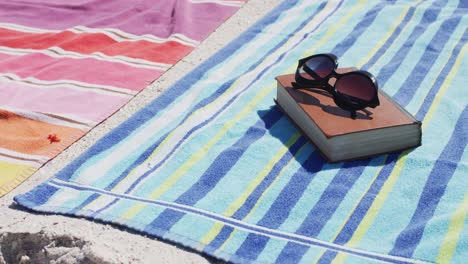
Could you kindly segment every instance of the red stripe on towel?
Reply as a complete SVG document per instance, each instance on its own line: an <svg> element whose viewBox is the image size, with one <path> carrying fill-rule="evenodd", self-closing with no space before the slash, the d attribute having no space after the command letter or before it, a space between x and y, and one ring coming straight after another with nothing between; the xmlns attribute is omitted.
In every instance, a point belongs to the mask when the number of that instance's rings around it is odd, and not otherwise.
<svg viewBox="0 0 468 264"><path fill-rule="evenodd" d="M150 42L145 40L135 41L117 41L102 33L76 33L69 31L65 31L58 33L35 33L23 32L2 28L0 28L0 46L15 48L40 50L55 47L59 47L64 50L85 54L91 54L95 52L100 52L109 56L121 56L168 64L174 64L194 48L174 41L168 41L161 43Z"/></svg>

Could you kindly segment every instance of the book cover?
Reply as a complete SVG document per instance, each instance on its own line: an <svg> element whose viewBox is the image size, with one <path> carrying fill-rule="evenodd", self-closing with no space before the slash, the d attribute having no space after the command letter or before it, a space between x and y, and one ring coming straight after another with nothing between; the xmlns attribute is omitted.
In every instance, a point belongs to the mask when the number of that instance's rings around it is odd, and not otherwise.
<svg viewBox="0 0 468 264"><path fill-rule="evenodd" d="M327 137L330 137L367 130L378 129L394 126L421 123L395 102L387 95L379 89L379 95L380 105L375 108L366 108L365 111L358 111L355 119L350 118L350 113L336 106L331 95L325 91L319 90L313 91L292 89L292 83L294 80L294 74L278 76L276 79L279 83L295 100L304 111L317 125Z"/></svg>

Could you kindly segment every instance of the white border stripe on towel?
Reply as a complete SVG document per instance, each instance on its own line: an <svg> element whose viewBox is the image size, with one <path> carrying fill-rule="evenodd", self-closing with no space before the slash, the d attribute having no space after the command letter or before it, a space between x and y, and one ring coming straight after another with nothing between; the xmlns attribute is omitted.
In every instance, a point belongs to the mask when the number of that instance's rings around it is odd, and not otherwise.
<svg viewBox="0 0 468 264"><path fill-rule="evenodd" d="M50 158L46 156L34 155L30 154L26 154L14 151L8 149L0 148L0 159L10 162L20 164L28 165L36 167L40 167L43 163L47 162Z"/></svg>
<svg viewBox="0 0 468 264"><path fill-rule="evenodd" d="M146 203L165 208L171 209L180 212L195 215L233 227L240 230L265 236L272 238L300 244L308 246L314 246L354 255L368 259L390 261L410 263L428 263L419 260L371 252L359 249L351 248L301 235L268 228L244 222L240 220L190 206L161 200L151 200L136 196L115 193L101 189L83 185L72 182L63 181L59 179L54 178L46 184L59 188L79 189L87 191L92 191L103 195L107 195L122 199L127 199Z"/></svg>
<svg viewBox="0 0 468 264"><path fill-rule="evenodd" d="M8 111L20 116L30 119L47 123L57 125L63 126L70 127L86 131L91 129L95 124L95 122L89 123L87 124L65 118L53 116L45 114L27 111L16 108L4 106L0 106L0 110L1 109Z"/></svg>
<svg viewBox="0 0 468 264"><path fill-rule="evenodd" d="M12 164L29 166L35 168L39 168L44 164L36 161L31 161L19 159L9 157L5 156L4 157L2 153L0 153L0 161Z"/></svg>

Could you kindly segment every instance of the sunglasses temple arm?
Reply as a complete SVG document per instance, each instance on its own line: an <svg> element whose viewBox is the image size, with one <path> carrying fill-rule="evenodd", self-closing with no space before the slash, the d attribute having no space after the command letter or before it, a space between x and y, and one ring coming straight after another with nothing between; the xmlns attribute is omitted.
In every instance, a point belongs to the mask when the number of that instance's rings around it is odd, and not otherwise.
<svg viewBox="0 0 468 264"><path fill-rule="evenodd" d="M375 101L374 101L372 106L375 107L380 105L380 101L377 95L375 98Z"/></svg>

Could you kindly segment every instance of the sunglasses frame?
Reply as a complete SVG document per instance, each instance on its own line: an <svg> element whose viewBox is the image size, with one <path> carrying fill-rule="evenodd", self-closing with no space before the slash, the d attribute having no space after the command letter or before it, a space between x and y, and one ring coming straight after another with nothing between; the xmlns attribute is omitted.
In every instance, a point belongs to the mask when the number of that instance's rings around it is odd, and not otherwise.
<svg viewBox="0 0 468 264"><path fill-rule="evenodd" d="M345 110L349 111L352 119L356 119L356 111L361 110L367 107L376 108L380 103L378 97L378 84L376 78L370 73L366 71L360 70L353 71L340 74L336 72L338 65L337 57L333 54L326 53L322 54L317 54L299 60L295 76L295 82L291 85L296 89L307 89L305 90L320 89L325 90L331 94L336 105ZM359 75L370 80L374 87L374 93L369 101L347 95L339 92L336 88L336 85L342 77L350 75ZM306 62L316 57L326 57L334 63L334 68L329 74L324 77L321 77L315 72L307 66ZM301 69L310 76L314 78L314 80L304 78L301 74ZM331 78L337 78L333 86L328 83Z"/></svg>

